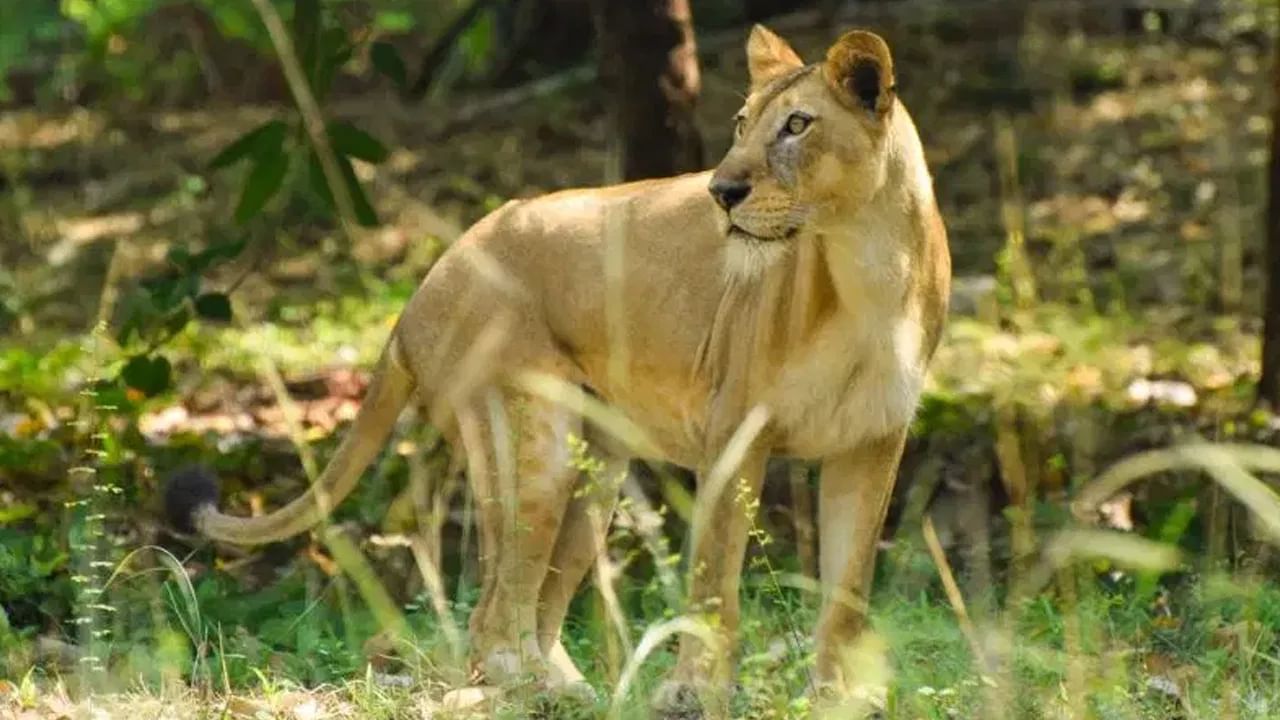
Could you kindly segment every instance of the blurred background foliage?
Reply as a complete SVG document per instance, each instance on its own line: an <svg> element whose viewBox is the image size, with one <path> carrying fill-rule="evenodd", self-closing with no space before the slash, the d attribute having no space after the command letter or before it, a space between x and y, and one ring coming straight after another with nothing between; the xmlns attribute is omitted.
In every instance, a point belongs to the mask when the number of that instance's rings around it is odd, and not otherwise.
<svg viewBox="0 0 1280 720"><path fill-rule="evenodd" d="M251 0L0 0L0 684L0 697L20 693L23 673L50 680L93 665L86 682L119 689L141 673L154 688L177 677L203 688L267 688L269 677L310 685L418 665L377 645L378 624L324 542L314 536L244 554L174 538L159 519L158 484L174 468L198 460L216 469L236 513L277 506L305 486L311 453L323 460L360 398L371 361L415 284L462 229L508 199L614 178L620 133L610 64L626 43L601 48L599 5L583 0L275 0L324 117L317 137L292 94L265 26ZM927 513L979 616L994 620L1021 568L1071 522L1068 499L1112 463L1143 450L1206 440L1277 446L1280 420L1257 400L1266 268L1268 161L1274 130L1277 6L1269 1L694 0L701 77L691 117L708 167L724 152L746 80L742 46L750 22L767 21L813 60L842 28L863 24L884 33L894 47L901 93L922 132L957 264L953 314L903 467L876 603L900 674L891 696L904 717L962 717L987 687L918 530ZM1184 560L1164 576L1103 558L1063 576L1014 616L1018 679L1027 716L1073 707L1078 657L1107 657L1086 671L1099 717L1169 717L1170 705L1203 713L1232 697L1241 718L1279 714L1276 557L1247 509L1196 469L1165 470L1105 504L1103 525L1182 548ZM802 529L814 478L778 463L763 506L753 555L744 674L756 717L787 717L805 680L805 645L780 642L810 621L814 598L769 581L773 572L812 572ZM440 619L406 550L376 540L420 527L407 492L416 474L446 475L447 452L429 430L409 424L336 518L387 583L418 637L429 683L451 682ZM638 633L673 611L660 569L670 561L641 530L659 526L679 548L689 478L638 466L639 489L660 510L623 509L614 546L631 627ZM460 622L475 597L465 493L454 493L441 526L451 616ZM590 659L601 683L617 678L607 624L586 592L575 607L570 651ZM180 555L188 570L175 573L161 553L128 554L156 544ZM332 151L336 188L320 166ZM1248 469L1274 486L1274 470Z"/></svg>

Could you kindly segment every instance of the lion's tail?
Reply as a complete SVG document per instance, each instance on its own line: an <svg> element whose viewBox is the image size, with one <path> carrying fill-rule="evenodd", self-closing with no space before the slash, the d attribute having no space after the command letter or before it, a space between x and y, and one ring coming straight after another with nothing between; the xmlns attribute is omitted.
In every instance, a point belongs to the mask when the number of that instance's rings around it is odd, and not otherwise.
<svg viewBox="0 0 1280 720"><path fill-rule="evenodd" d="M282 540L308 530L323 520L355 487L364 471L387 442L400 412L408 402L416 383L402 356L394 333L383 353L357 416L334 455L319 477L305 493L282 508L264 516L247 518L223 514L217 510L218 491L216 481L208 470L190 469L176 474L169 483L165 495L166 510L171 522L179 529L198 533L214 540L243 545L254 545Z"/></svg>

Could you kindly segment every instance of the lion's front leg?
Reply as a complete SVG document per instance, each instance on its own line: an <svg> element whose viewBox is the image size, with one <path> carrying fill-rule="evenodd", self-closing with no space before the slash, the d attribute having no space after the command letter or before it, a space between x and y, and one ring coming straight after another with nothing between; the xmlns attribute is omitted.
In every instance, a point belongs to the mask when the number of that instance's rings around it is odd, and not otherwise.
<svg viewBox="0 0 1280 720"><path fill-rule="evenodd" d="M742 569L751 523L757 508L764 476L766 455L753 450L742 461L739 471L732 474L719 490L707 486L707 474L700 471L695 502L692 545L688 574L689 584L688 612L709 621L717 642L712 647L694 635L681 635L677 663L669 680L661 687L655 700L656 709L680 716L701 704L710 716L719 716L726 712L733 678L732 671L740 618L740 589Z"/></svg>
<svg viewBox="0 0 1280 720"><path fill-rule="evenodd" d="M824 602L816 631L816 680L823 694L843 698L855 689L859 670L851 651L865 626L878 544L906 437L905 429L887 437L865 443L853 451L829 458L823 462L819 493L820 571Z"/></svg>

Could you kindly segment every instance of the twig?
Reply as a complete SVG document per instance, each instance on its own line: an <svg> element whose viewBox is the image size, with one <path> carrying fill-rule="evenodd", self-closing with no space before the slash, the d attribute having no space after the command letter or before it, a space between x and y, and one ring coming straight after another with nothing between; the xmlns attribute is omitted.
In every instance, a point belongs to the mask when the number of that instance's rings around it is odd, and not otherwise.
<svg viewBox="0 0 1280 720"><path fill-rule="evenodd" d="M633 524L635 531L640 537L646 549L655 560L654 566L666 602L673 607L678 607L682 600L680 580L672 569L673 565L671 553L667 550L666 537L662 534L660 516L649 501L643 489L632 473L628 473L623 482L622 494L634 519ZM660 518L657 523L651 522L651 518Z"/></svg>
<svg viewBox="0 0 1280 720"><path fill-rule="evenodd" d="M596 556L594 565L595 585L607 615L621 644L623 653L629 657L634 651L629 632L625 613L622 609L613 580L617 576L616 567L607 554L607 543L602 541L596 549ZM592 506L587 509L592 527L592 532L595 537L606 538L608 518L602 517L598 507Z"/></svg>
<svg viewBox="0 0 1280 720"><path fill-rule="evenodd" d="M291 439L310 483L314 484L318 476L318 468L315 457L301 426L301 414L296 403L292 400L281 373L272 359L264 355L260 357L258 366L260 376L272 391L281 409ZM326 493L322 493L318 498L326 512L332 508Z"/></svg>
<svg viewBox="0 0 1280 720"><path fill-rule="evenodd" d="M995 450L1001 478L1009 498L1009 505L1014 577L1020 575L1030 561L1036 549L1035 533L1032 521L1035 488L1032 487L1031 474L1021 440L1018 425L1019 408L1015 405L1002 405L996 408L995 425Z"/></svg>
<svg viewBox="0 0 1280 720"><path fill-rule="evenodd" d="M433 549L428 545L425 537L420 533L411 536L409 541L412 554L425 583L429 598L455 663L461 665L464 658L464 646L461 635L454 622L446 602L446 592L439 566L432 558Z"/></svg>
<svg viewBox="0 0 1280 720"><path fill-rule="evenodd" d="M809 465L803 461L794 460L789 463L789 478L793 525L798 556L801 572L808 577L817 577L818 573L816 554L816 539L812 493L809 482Z"/></svg>
<svg viewBox="0 0 1280 720"><path fill-rule="evenodd" d="M502 92L486 95L467 102L459 102L457 98L451 98L448 108L437 108L429 115L438 119L436 125L429 130L432 137L441 138L459 127L487 117L505 117L504 112L516 107L586 85L598 80L598 67L594 64L583 64ZM697 48L700 57L709 56L745 42L747 28L733 27L699 37ZM812 27L820 15L810 9L774 18L769 21L770 27L778 31L797 30ZM379 107L378 112L383 115L390 113L393 120L417 124L422 124L423 113L420 107ZM357 116L369 110L367 101L355 100L334 106L335 113L342 116Z"/></svg>
<svg viewBox="0 0 1280 720"><path fill-rule="evenodd" d="M259 267L259 262L262 258L264 252L263 244L259 242L255 242L248 247L249 252L247 256L244 260L244 266L231 281L224 290L224 294L229 296L235 292Z"/></svg>
<svg viewBox="0 0 1280 720"><path fill-rule="evenodd" d="M923 536L927 547L937 569L944 588L961 630L970 646L976 662L985 671L989 671L989 664L974 625L969 615L966 605L939 539L930 516L926 513L922 525Z"/></svg>
<svg viewBox="0 0 1280 720"><path fill-rule="evenodd" d="M435 137L445 136L450 132L479 118L491 116L500 116L506 110L593 82L598 78L597 68L590 66L580 66L532 82L518 87L463 104L456 110L445 117L440 125L432 130ZM414 112L414 117L420 116Z"/></svg>
<svg viewBox="0 0 1280 720"><path fill-rule="evenodd" d="M325 178L331 191L341 224L350 244L354 244L357 237L354 206L336 157L329 142L323 115L308 82L290 37L279 14L268 0L251 0L264 24L281 63L282 68Z"/></svg>
<svg viewBox="0 0 1280 720"><path fill-rule="evenodd" d="M120 283L124 266L121 245L129 241L122 238L113 243L107 271L100 296L96 327L105 327L109 325L119 297Z"/></svg>

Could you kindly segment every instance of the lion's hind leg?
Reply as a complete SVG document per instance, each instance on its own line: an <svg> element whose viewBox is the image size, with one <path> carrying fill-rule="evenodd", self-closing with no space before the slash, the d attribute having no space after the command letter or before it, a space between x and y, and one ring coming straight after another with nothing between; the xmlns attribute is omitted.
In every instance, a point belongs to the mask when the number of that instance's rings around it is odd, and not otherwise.
<svg viewBox="0 0 1280 720"><path fill-rule="evenodd" d="M541 685L547 680L547 661L538 642L538 601L577 474L570 461L569 435L581 434L578 415L552 402L511 391L493 390L457 417L476 503L480 540L480 565L484 569L481 595L470 622L473 662L488 684L515 685L528 681Z"/></svg>
<svg viewBox="0 0 1280 720"><path fill-rule="evenodd" d="M612 516L628 466L627 456L603 442L588 429L588 443L580 447L583 452L575 459L578 475L571 501L565 514L547 575L540 591L538 625L540 647L551 666L553 682L578 694L589 694L589 685L565 649L561 639L562 628L570 603L584 579L603 552Z"/></svg>

